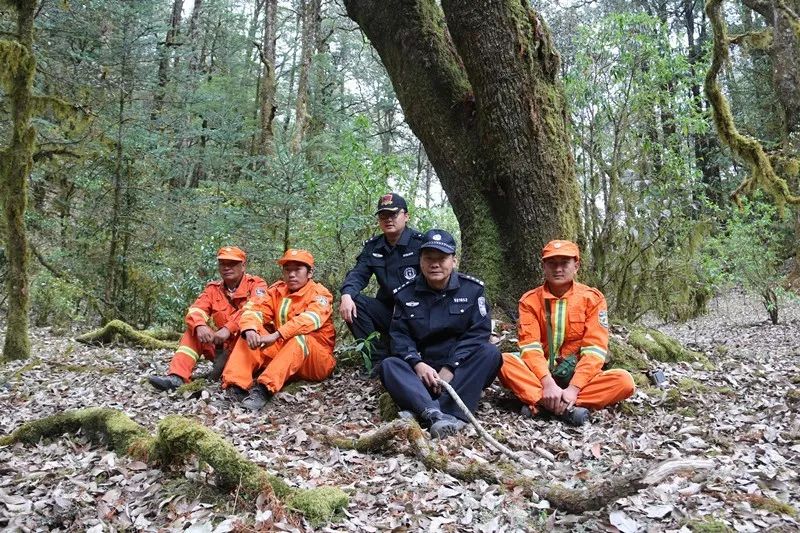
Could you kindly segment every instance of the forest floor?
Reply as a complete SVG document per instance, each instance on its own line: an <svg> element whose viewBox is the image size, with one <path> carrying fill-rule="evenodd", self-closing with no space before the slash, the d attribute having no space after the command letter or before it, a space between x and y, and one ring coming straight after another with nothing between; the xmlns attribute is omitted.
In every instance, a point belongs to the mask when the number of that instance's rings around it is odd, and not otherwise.
<svg viewBox="0 0 800 533"><path fill-rule="evenodd" d="M538 465L532 476L578 487L623 475L639 466L673 458L711 458L716 466L709 472L678 476L610 504L601 510L577 515L549 509L546 501L534 502L521 490L482 481L464 482L427 468L410 453L368 454L331 448L316 437L324 425L355 437L381 425L376 403L380 384L360 379L354 369L338 370L330 380L278 394L262 412L253 414L227 402L215 385L198 399L156 392L142 378L165 370L171 353L119 347L88 347L43 329L35 331L33 361L9 363L0 369L0 434L8 434L23 422L74 408L101 406L119 409L151 431L164 415L179 414L196 419L225 437L245 456L297 487L336 485L350 494L348 509L320 530L353 531L722 531L799 530L800 521L800 423L800 302L785 305L779 325L772 326L757 301L735 294L711 302L708 315L683 324L660 324L659 328L693 348L706 353L716 367L710 371L689 363L661 364L668 381L663 388L643 388L622 406L593 414L591 423L581 428L568 427L555 420L521 418L517 406L496 383L487 392L477 415L487 429ZM311 530L311 526L299 515L283 512L280 506L245 501L213 489L207 466L193 462L162 471L91 443L78 434L54 440L0 448L0 530L147 530L191 528L193 532L244 530ZM453 459L497 461L499 457L471 429L436 444Z"/></svg>

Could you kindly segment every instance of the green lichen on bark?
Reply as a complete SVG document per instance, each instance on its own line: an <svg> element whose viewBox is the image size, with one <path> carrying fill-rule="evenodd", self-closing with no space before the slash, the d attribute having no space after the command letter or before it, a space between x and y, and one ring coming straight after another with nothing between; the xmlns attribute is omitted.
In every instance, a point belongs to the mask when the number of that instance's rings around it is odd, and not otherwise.
<svg viewBox="0 0 800 533"><path fill-rule="evenodd" d="M205 389L208 384L207 380L200 378L184 384L177 388L176 392L180 395L187 393L193 393L200 392Z"/></svg>
<svg viewBox="0 0 800 533"><path fill-rule="evenodd" d="M661 362L700 362L706 365L710 364L704 355L685 348L676 340L655 329L638 327L634 327L630 332L628 339L628 343L635 348L647 353L649 357Z"/></svg>
<svg viewBox="0 0 800 533"><path fill-rule="evenodd" d="M177 343L159 340L142 331L138 331L128 324L120 320L113 320L103 327L76 337L76 341L86 344L94 344L98 345L118 342L124 340L141 347L154 350L161 349L173 350L177 348Z"/></svg>
<svg viewBox="0 0 800 533"><path fill-rule="evenodd" d="M229 491L235 490L248 501L253 500L261 491L270 490L280 499L285 500L289 507L305 515L314 524L319 525L331 519L334 513L348 505L349 501L347 494L337 488L325 487L304 490L291 488L281 479L268 473L242 456L233 446L213 431L197 422L177 415L167 416L159 424L154 438L144 428L119 411L107 408L91 408L61 413L24 424L11 434L0 438L0 447L16 443L34 444L43 439L56 438L66 433L81 432L94 441L108 443L119 455L126 454L136 459L164 465L182 461L189 456L195 456L213 468L218 488Z"/></svg>
<svg viewBox="0 0 800 533"><path fill-rule="evenodd" d="M286 500L287 506L291 509L302 513L309 521L313 527L317 527L329 521L338 510L347 507L350 498L340 489L332 487L322 487L319 488L297 491Z"/></svg>
<svg viewBox="0 0 800 533"><path fill-rule="evenodd" d="M727 99L724 95L717 79L724 65L729 62L729 53L728 46L730 41L722 11L723 0L708 0L705 9L711 25L714 37L712 59L712 63L706 76L704 84L705 93L711 103L716 130L722 142L730 148L734 155L743 161L750 169L750 176L745 179L731 196L737 200L741 194L751 194L758 187L771 196L778 207L782 209L786 203L800 204L800 196L793 194L790 190L787 180L777 175L771 158L757 139L741 134L737 128Z"/></svg>
<svg viewBox="0 0 800 533"><path fill-rule="evenodd" d="M398 418L399 409L388 392L384 392L379 396L378 401L379 413L381 418L384 422L388 422Z"/></svg>

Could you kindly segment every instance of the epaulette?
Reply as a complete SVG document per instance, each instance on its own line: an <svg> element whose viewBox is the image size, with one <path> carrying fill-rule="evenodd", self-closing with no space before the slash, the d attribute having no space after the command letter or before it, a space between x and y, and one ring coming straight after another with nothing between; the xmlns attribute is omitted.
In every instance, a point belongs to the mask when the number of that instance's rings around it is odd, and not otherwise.
<svg viewBox="0 0 800 533"><path fill-rule="evenodd" d="M416 232L416 231L412 233L411 237L420 240L424 240L424 234L419 232Z"/></svg>
<svg viewBox="0 0 800 533"><path fill-rule="evenodd" d="M214 285L219 286L222 284L222 280L212 280L207 283L206 287Z"/></svg>
<svg viewBox="0 0 800 533"><path fill-rule="evenodd" d="M393 294L399 293L398 292L411 284L416 280L414 279L410 279L412 280L407 281L393 290Z"/></svg>
<svg viewBox="0 0 800 533"><path fill-rule="evenodd" d="M281 284L285 282L283 280L279 280L269 285L268 289L271 289Z"/></svg>
<svg viewBox="0 0 800 533"><path fill-rule="evenodd" d="M383 236L383 234L379 234L372 237L363 241L362 245L365 246L365 245L378 239Z"/></svg>
<svg viewBox="0 0 800 533"><path fill-rule="evenodd" d="M482 286L484 286L484 282L481 280L470 275L459 272L459 275L461 278L470 280Z"/></svg>

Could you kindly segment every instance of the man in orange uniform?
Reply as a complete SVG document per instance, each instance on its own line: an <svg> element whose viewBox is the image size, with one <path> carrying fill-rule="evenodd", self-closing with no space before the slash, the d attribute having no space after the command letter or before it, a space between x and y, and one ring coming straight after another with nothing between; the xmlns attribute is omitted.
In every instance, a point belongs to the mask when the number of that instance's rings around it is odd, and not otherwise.
<svg viewBox="0 0 800 533"><path fill-rule="evenodd" d="M245 306L239 324L242 334L223 373L223 385L233 400L241 400L244 407L253 410L260 410L273 395L282 389L287 380L294 376L310 381L321 381L331 374L335 365L333 354L335 332L331 316L332 295L324 286L312 280L314 263L313 257L307 250L289 249L277 262L282 268L282 280L269 287L266 295L254 298ZM253 374L263 368L254 386Z"/></svg>
<svg viewBox="0 0 800 533"><path fill-rule="evenodd" d="M239 329L238 321L242 308L250 297L266 295L267 285L261 277L245 274L246 254L239 247L227 246L220 249L217 255L218 269L222 279L208 283L205 289L188 310L185 321L188 326L172 359L166 376L149 376L149 382L158 390L172 390L189 381L199 358L203 356L211 361L215 361L215 348L220 347L223 353L229 353L238 337ZM211 319L217 328L214 332L208 325Z"/></svg>
<svg viewBox="0 0 800 533"><path fill-rule="evenodd" d="M543 249L542 256L545 283L523 295L519 302L519 321L518 328L520 355L503 354L503 363L499 374L501 382L526 404L522 413L536 414L541 407L573 425L582 425L588 418L588 409L601 409L631 396L636 388L631 375L623 369L602 370L608 350L608 322L606 301L602 293L596 289L573 281L581 264L578 246L570 241L556 240L548 243Z"/></svg>

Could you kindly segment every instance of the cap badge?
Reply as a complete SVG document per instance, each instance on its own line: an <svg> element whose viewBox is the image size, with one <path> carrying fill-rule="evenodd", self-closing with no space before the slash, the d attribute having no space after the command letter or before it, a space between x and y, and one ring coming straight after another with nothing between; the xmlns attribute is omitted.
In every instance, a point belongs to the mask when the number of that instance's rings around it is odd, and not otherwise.
<svg viewBox="0 0 800 533"><path fill-rule="evenodd" d="M387 205L392 204L393 200L392 194L385 194L381 199L381 205Z"/></svg>
<svg viewBox="0 0 800 533"><path fill-rule="evenodd" d="M561 243L557 242L553 244L554 248L559 248L561 247Z"/></svg>
<svg viewBox="0 0 800 533"><path fill-rule="evenodd" d="M434 234L432 237L433 240L436 241L440 241L442 238L443 237L439 234Z"/></svg>
<svg viewBox="0 0 800 533"><path fill-rule="evenodd" d="M296 256L298 253L298 251L296 250L292 250L291 253L292 256Z"/></svg>

